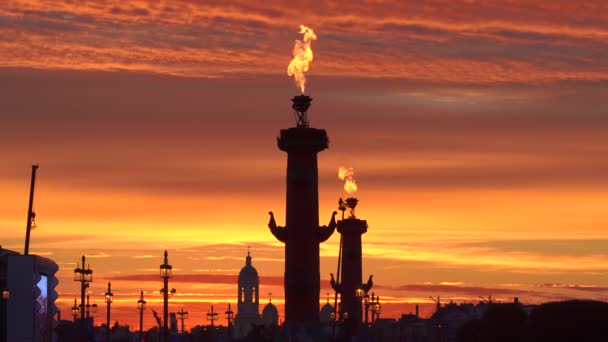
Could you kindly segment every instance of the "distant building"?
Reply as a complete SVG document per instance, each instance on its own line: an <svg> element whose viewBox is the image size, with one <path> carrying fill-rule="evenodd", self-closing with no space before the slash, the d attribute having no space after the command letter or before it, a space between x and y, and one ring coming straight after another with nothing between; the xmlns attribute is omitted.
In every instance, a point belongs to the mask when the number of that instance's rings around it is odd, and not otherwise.
<svg viewBox="0 0 608 342"><path fill-rule="evenodd" d="M59 270L57 264L50 259L35 255L22 255L16 252L0 248L0 290L3 294L0 298L0 341L32 341L49 342L53 340L54 316L58 310L54 304L58 294L54 290L58 283L55 273Z"/></svg>
<svg viewBox="0 0 608 342"><path fill-rule="evenodd" d="M264 308L262 312L262 322L263 322L265 326L278 326L278 317L279 319L278 311L275 305L272 304L271 297L268 304L264 307Z"/></svg>
<svg viewBox="0 0 608 342"><path fill-rule="evenodd" d="M327 324L331 323L332 319L332 313L334 313L334 308L330 303L329 292L327 298L326 303L321 309L319 315L321 324Z"/></svg>
<svg viewBox="0 0 608 342"><path fill-rule="evenodd" d="M253 325L261 324L261 318L259 312L259 279L257 271L252 265L252 259L249 252L246 258L246 265L240 271L238 279L238 290L237 313L235 318L234 333L235 337L238 338L248 335L251 330Z"/></svg>

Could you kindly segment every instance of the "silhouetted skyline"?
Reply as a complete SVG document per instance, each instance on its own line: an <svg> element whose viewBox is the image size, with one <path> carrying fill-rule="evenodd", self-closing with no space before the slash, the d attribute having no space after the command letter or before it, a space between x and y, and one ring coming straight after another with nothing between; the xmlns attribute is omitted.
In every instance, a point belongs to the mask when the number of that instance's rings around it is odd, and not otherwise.
<svg viewBox="0 0 608 342"><path fill-rule="evenodd" d="M107 281L112 281L116 319L136 327L136 301L143 288L149 307L161 313L158 270L164 248L171 253L176 292L171 311L183 306L191 313L186 328L203 321L210 304L220 308L235 302L233 283L249 245L260 276L260 304L270 291L283 319L283 247L267 232L268 210L273 210L281 225L285 216L285 155L275 148L280 129L294 125L290 99L299 92L285 72L300 23L316 29L315 60L308 74L307 94L315 99L309 113L310 126L327 130L331 138L329 150L319 155L319 223L326 224L340 197L346 197L337 173L339 165L353 166L357 171L359 215L370 223L363 244L363 275L374 274L374 289L383 294L383 317L395 317L412 311L418 302L425 318L435 310L429 295L471 302L484 295L510 302L516 296L526 303L575 298L608 300L608 205L607 148L608 32L605 4L598 0L583 6L567 1L539 1L508 5L493 1L429 2L425 8L388 1L383 6L343 4L336 8L318 1L279 7L273 0L253 8L237 1L229 5L139 0L117 5L19 1L0 4L0 188L0 245L11 250L23 251L31 163L39 162L35 204L37 228L31 232L30 253L50 257L59 264L59 303L64 319L80 291L71 274L82 253L96 272L90 295L101 305ZM335 272L339 238L336 234L321 246L321 304L329 291L329 273ZM144 326L154 324L148 309ZM103 306L95 317L105 318Z"/></svg>

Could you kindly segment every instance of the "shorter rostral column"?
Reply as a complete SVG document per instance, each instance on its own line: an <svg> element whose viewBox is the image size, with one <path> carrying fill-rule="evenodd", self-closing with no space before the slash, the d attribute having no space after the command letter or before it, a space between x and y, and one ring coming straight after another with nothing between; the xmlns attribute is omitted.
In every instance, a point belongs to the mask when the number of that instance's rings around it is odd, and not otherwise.
<svg viewBox="0 0 608 342"><path fill-rule="evenodd" d="M327 240L335 230L336 225L334 212L328 226L319 226L318 181L317 153L328 148L328 137L326 131L309 127L307 112L312 100L308 95L294 96L292 106L296 115L296 127L281 130L278 145L279 149L287 153L286 206L286 227L278 227L271 211L268 225L272 234L285 245L285 270L284 277L285 299L285 322L289 324L310 323L319 323L320 273L319 244Z"/></svg>
<svg viewBox="0 0 608 342"><path fill-rule="evenodd" d="M358 203L358 199L350 197L344 202L340 198L340 210L344 211L348 208L348 218L337 221L337 229L341 236L341 272L340 283L336 282L331 273L331 284L335 291L340 294L341 301L340 316L344 317L344 313L348 313L348 319L355 323L350 326L351 333L355 332L362 321L362 301L373 285L371 274L366 284L362 284L362 234L366 233L368 228L367 221L356 218L355 213L355 208Z"/></svg>

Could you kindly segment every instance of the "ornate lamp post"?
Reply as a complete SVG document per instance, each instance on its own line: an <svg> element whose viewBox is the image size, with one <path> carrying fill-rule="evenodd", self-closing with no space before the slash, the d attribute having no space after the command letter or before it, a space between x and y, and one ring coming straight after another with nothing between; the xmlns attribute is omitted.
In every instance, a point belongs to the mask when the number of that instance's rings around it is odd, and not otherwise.
<svg viewBox="0 0 608 342"><path fill-rule="evenodd" d="M229 333L232 326L232 322L234 318L234 313L231 309L231 306L229 302L228 306L228 310L226 311L225 312L225 317L228 323L228 327Z"/></svg>
<svg viewBox="0 0 608 342"><path fill-rule="evenodd" d="M188 314L187 310L186 313L183 308L183 307L180 309L182 310L177 312L177 319L181 320L181 329L182 335L184 332L184 320L188 319Z"/></svg>
<svg viewBox="0 0 608 342"><path fill-rule="evenodd" d="M365 318L365 326L367 327L369 324L369 318L370 300L370 296L366 293L365 292L364 299Z"/></svg>
<svg viewBox="0 0 608 342"><path fill-rule="evenodd" d="M375 310L376 308L376 320L380 319L381 309L381 305L379 300L379 296L377 296L376 299Z"/></svg>
<svg viewBox="0 0 608 342"><path fill-rule="evenodd" d="M110 341L111 337L110 320L111 304L113 301L113 294L111 291L111 284L112 283L108 282L108 288L106 293L105 294L105 301L107 305L107 316L106 325L108 332L106 336L106 341Z"/></svg>
<svg viewBox="0 0 608 342"><path fill-rule="evenodd" d="M169 293L168 288L168 284L169 280L172 276L172 266L168 264L168 254L165 249L164 256L164 263L160 267L160 276L163 280L163 290L162 288L163 296L163 330L161 334L162 338L163 336L162 341L167 341L168 333L168 297Z"/></svg>
<svg viewBox="0 0 608 342"><path fill-rule="evenodd" d="M90 297L87 293L86 298L86 306L85 304L86 310L86 317L87 319L90 318L91 311L94 316L96 314L98 305L95 303L91 305L90 302Z"/></svg>
<svg viewBox="0 0 608 342"><path fill-rule="evenodd" d="M356 296L357 299L359 303L358 307L359 313L359 318L357 324L360 324L361 311L362 309L361 305L362 305L366 295L367 295L366 291L362 288L357 288L355 292ZM365 323L367 324L367 320Z"/></svg>
<svg viewBox="0 0 608 342"><path fill-rule="evenodd" d="M77 304L77 300L78 299L74 298L74 306L72 308L72 316L73 314L74 323L76 323L77 318L79 314L79 308Z"/></svg>
<svg viewBox="0 0 608 342"><path fill-rule="evenodd" d="M81 333L81 340L86 342L87 338L86 334L85 317L85 290L89 287L89 283L93 281L92 275L93 271L87 266L85 270L85 256L83 255L81 259L82 261L82 268L78 267L74 270L74 281L81 282L81 301L80 305Z"/></svg>
<svg viewBox="0 0 608 342"><path fill-rule="evenodd" d="M372 315L372 324L380 317L381 307L379 300L379 296L375 296L373 292L372 295L371 300L369 304L371 309Z"/></svg>
<svg viewBox="0 0 608 342"><path fill-rule="evenodd" d="M144 299L143 291L142 290L140 294L140 298L137 302L137 309L138 307L140 313L139 326L140 338L142 342L143 340L143 312L146 308L146 302Z"/></svg>
<svg viewBox="0 0 608 342"><path fill-rule="evenodd" d="M214 327L214 321L218 319L218 313L214 311L214 308L212 304L211 309L211 311L206 314L207 320L209 320L211 323L211 327Z"/></svg>
<svg viewBox="0 0 608 342"><path fill-rule="evenodd" d="M365 325L366 327L369 323L369 296L366 290L362 288L358 288L356 293L359 300L361 300L364 307L365 313Z"/></svg>

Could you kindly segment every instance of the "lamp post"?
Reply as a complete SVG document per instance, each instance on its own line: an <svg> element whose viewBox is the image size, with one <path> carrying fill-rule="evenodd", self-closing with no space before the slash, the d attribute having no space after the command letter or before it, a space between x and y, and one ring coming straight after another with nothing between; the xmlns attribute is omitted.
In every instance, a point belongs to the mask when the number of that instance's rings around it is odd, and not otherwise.
<svg viewBox="0 0 608 342"><path fill-rule="evenodd" d="M180 309L182 310L177 312L178 319L181 320L181 329L182 335L184 332L184 320L188 319L188 314L187 310L186 313L183 308L183 307Z"/></svg>
<svg viewBox="0 0 608 342"><path fill-rule="evenodd" d="M74 270L74 281L80 282L81 286L81 297L80 310L81 340L86 342L87 338L86 333L84 302L85 304L85 290L89 287L89 283L93 281L92 275L93 271L87 266L85 270L85 256L83 255L81 259L82 261L82 268L78 267Z"/></svg>
<svg viewBox="0 0 608 342"><path fill-rule="evenodd" d="M372 323L374 323L380 317L381 307L379 300L379 296L374 296L374 293L372 293L371 301L369 305L370 305L372 314Z"/></svg>
<svg viewBox="0 0 608 342"><path fill-rule="evenodd" d="M168 335L168 293L169 295L168 286L169 278L173 277L172 276L172 266L168 264L168 254L165 249L164 256L164 263L160 267L160 276L163 280L163 322L162 341L166 342Z"/></svg>
<svg viewBox="0 0 608 342"><path fill-rule="evenodd" d="M90 318L90 313L92 312L93 315L96 314L98 305L95 303L91 305L90 302L90 297L87 293L86 298L86 306L85 304L86 310L86 317L87 319Z"/></svg>
<svg viewBox="0 0 608 342"><path fill-rule="evenodd" d="M365 297L367 294L363 288L357 288L355 292L356 297L358 301L358 318L356 323L359 325L361 324L361 314L363 301Z"/></svg>
<svg viewBox="0 0 608 342"><path fill-rule="evenodd" d="M225 317L228 323L228 332L230 335L230 331L232 326L232 322L234 317L234 313L231 309L231 306L229 302L228 306L228 310L226 311L225 312Z"/></svg>
<svg viewBox="0 0 608 342"><path fill-rule="evenodd" d="M379 303L379 296L374 296L376 295L372 292L371 300L369 301L368 306L369 307L372 314L372 324L374 323L377 318L379 318L380 310L381 307ZM367 310L366 312L366 317L367 315Z"/></svg>
<svg viewBox="0 0 608 342"><path fill-rule="evenodd" d="M137 306L139 310L140 314L139 320L139 324L140 340L143 341L143 311L145 310L146 306L146 302L144 299L143 291L141 291L140 294L140 298L137 302Z"/></svg>
<svg viewBox="0 0 608 342"><path fill-rule="evenodd" d="M364 297L364 301L365 319L365 326L367 327L369 324L369 316L370 300L370 296L366 293L365 293Z"/></svg>
<svg viewBox="0 0 608 342"><path fill-rule="evenodd" d="M381 306L379 296L377 296L376 299L375 310L376 308L376 320L379 320L380 318L381 310Z"/></svg>
<svg viewBox="0 0 608 342"><path fill-rule="evenodd" d="M111 307L111 303L113 302L113 294L111 291L111 284L112 283L108 282L108 288L106 293L105 294L105 301L107 305L107 316L106 325L108 332L106 336L106 340L109 341L111 340L110 318Z"/></svg>
<svg viewBox="0 0 608 342"><path fill-rule="evenodd" d="M79 308L77 304L77 300L78 299L74 298L74 306L72 308L72 316L73 314L74 323L76 323L77 318L79 314Z"/></svg>
<svg viewBox="0 0 608 342"><path fill-rule="evenodd" d="M211 323L211 327L214 327L214 321L217 320L218 314L218 313L214 311L214 308L212 304L211 309L211 311L206 314L207 320L209 320Z"/></svg>

